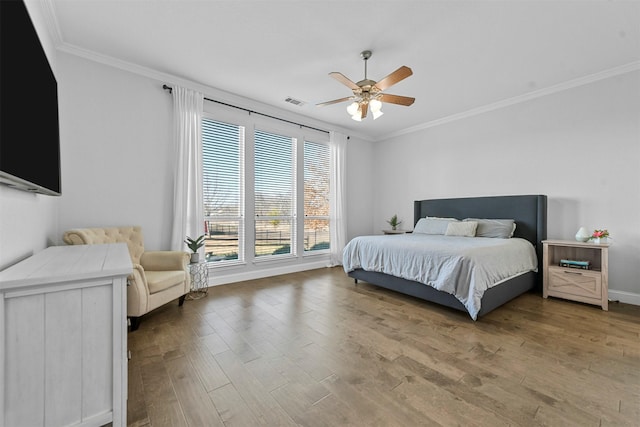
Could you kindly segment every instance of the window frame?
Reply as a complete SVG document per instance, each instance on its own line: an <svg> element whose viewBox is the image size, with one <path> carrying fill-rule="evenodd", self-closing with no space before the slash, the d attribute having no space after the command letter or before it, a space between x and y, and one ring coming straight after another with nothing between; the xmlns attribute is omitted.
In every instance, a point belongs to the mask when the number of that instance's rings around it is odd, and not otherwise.
<svg viewBox="0 0 640 427"><path fill-rule="evenodd" d="M293 132L278 128L259 124L255 124L253 131L252 147L254 151L252 160L254 165L253 176L254 187L253 190L253 197L254 204L253 208L254 252L254 262L262 262L286 258L297 258L299 252L298 247L298 196L298 153L299 137ZM255 170L256 160L256 132L260 132L286 138L291 140L291 152L290 156L291 162L291 204L290 215L264 215L258 216L256 207L257 199L257 195L255 184L258 178ZM287 220L291 221L290 230L291 234L289 240L290 252L283 254L257 254L257 225L259 221L280 221Z"/></svg>
<svg viewBox="0 0 640 427"><path fill-rule="evenodd" d="M204 112L202 116L202 121L209 120L242 128L243 138L239 145L239 169L238 173L239 179L239 187L238 216L228 215L207 215L205 211L204 219L206 222L219 221L238 221L238 258L229 260L211 261L207 262L207 265L212 268L218 268L246 264L246 195L246 161L247 129L246 124L241 123L237 120L227 117L221 118L213 114ZM204 192L205 178L204 164L203 162L202 179L203 192ZM204 151L204 133L203 135L203 153ZM203 208L205 204L203 199Z"/></svg>

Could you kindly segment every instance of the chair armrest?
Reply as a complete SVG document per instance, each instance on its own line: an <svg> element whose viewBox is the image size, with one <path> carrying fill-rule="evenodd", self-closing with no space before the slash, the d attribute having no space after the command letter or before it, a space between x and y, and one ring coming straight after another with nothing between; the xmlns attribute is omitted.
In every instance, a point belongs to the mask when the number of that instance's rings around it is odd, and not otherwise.
<svg viewBox="0 0 640 427"><path fill-rule="evenodd" d="M71 245L84 245L89 243L87 240L86 235L80 230L68 230L63 235L63 240L66 244Z"/></svg>
<svg viewBox="0 0 640 427"><path fill-rule="evenodd" d="M139 264L133 264L133 273L128 277L127 296L127 316L134 317L138 317L146 313L148 309L149 290L144 271L144 268Z"/></svg>
<svg viewBox="0 0 640 427"><path fill-rule="evenodd" d="M187 252L179 251L147 251L142 254L140 262L145 270L156 271L181 270L188 271L188 267L190 256Z"/></svg>

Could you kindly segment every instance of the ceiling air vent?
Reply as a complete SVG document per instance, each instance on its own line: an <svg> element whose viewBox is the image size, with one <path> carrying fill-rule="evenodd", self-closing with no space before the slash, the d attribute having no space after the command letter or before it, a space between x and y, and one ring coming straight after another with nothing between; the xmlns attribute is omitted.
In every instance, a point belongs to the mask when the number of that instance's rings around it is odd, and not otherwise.
<svg viewBox="0 0 640 427"><path fill-rule="evenodd" d="M302 106L306 103L304 101L298 100L291 97L287 97L285 100L285 102L290 103L297 106Z"/></svg>

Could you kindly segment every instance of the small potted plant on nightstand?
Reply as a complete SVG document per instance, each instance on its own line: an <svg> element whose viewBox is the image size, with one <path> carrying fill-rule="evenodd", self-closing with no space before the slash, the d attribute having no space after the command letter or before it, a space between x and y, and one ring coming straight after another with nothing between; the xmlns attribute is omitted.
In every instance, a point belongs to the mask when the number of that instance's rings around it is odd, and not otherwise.
<svg viewBox="0 0 640 427"><path fill-rule="evenodd" d="M195 240L187 236L186 240L184 241L188 248L192 251L190 263L199 263L199 255L198 250L205 245L205 235L201 235Z"/></svg>
<svg viewBox="0 0 640 427"><path fill-rule="evenodd" d="M386 222L391 226L393 231L397 230L397 228L402 222L403 221L399 221L397 215L395 214Z"/></svg>
<svg viewBox="0 0 640 427"><path fill-rule="evenodd" d="M597 244L604 243L608 243L608 240L610 237L609 233L607 229L595 229L590 239L592 242Z"/></svg>

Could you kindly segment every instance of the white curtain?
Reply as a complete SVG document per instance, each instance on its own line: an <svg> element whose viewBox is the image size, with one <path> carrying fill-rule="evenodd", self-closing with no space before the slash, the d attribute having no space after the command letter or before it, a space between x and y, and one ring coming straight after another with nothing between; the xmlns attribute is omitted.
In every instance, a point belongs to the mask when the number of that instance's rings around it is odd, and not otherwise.
<svg viewBox="0 0 640 427"><path fill-rule="evenodd" d="M347 136L337 132L330 132L330 230L330 266L342 265L342 254L346 241L346 196L345 192L346 184L346 148Z"/></svg>
<svg viewBox="0 0 640 427"><path fill-rule="evenodd" d="M184 242L187 236L195 239L204 233L204 219L202 177L202 143L201 122L204 98L202 94L195 91L179 87L174 85L172 91L174 106L174 146L175 150L174 187L174 210L171 241L171 250L189 251ZM201 259L204 252L201 248Z"/></svg>

